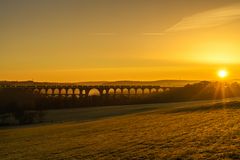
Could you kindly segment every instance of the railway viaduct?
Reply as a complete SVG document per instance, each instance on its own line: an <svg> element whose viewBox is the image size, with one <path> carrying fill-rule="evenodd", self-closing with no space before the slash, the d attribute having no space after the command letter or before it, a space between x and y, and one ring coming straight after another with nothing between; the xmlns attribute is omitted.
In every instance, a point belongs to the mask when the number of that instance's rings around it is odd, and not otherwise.
<svg viewBox="0 0 240 160"><path fill-rule="evenodd" d="M60 96L69 97L74 97L72 96L81 97L86 97L95 95L98 96L104 96L125 95L137 95L154 94L162 92L170 91L170 90L178 87L170 87L152 86L148 86L128 85L34 85L24 86L6 85L2 85L0 88L15 88L27 90L31 90L34 94L38 94L43 96L56 97Z"/></svg>

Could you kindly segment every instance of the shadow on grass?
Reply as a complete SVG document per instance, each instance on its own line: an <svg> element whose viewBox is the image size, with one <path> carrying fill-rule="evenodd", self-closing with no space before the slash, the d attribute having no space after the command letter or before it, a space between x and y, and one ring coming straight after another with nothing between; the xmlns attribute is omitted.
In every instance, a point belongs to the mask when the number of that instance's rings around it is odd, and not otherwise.
<svg viewBox="0 0 240 160"><path fill-rule="evenodd" d="M202 112L215 110L228 109L240 109L240 101L233 101L231 102L225 102L227 103L222 102L211 105L207 105L192 107L177 108L164 112L167 113L174 113L191 112Z"/></svg>

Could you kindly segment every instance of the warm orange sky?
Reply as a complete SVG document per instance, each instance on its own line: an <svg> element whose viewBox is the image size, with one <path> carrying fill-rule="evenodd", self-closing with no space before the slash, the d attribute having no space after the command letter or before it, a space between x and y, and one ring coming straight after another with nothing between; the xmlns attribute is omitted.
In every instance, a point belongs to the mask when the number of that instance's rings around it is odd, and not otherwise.
<svg viewBox="0 0 240 160"><path fill-rule="evenodd" d="M147 80L170 79L190 79L211 80L217 78L216 71L223 68L229 70L229 78L233 79L240 78L240 29L240 0L120 0L33 0L1 0L0 6L0 80L23 80L72 82L81 81L114 80Z"/></svg>

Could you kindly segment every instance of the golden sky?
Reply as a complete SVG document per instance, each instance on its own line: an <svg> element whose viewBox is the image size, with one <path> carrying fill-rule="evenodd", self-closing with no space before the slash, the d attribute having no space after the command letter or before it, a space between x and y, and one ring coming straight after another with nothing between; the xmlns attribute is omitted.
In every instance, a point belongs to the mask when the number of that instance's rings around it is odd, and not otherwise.
<svg viewBox="0 0 240 160"><path fill-rule="evenodd" d="M148 80L171 79L189 79L212 80L217 78L216 73L219 69L228 69L230 79L239 79L240 73L240 29L240 0L234 0L112 0L20 0L1 0L0 6L0 80L26 80L68 82L107 80Z"/></svg>

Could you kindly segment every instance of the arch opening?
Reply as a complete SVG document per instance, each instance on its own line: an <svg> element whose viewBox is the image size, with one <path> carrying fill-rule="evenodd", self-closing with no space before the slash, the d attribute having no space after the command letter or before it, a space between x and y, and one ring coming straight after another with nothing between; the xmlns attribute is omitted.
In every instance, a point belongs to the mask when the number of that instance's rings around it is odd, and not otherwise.
<svg viewBox="0 0 240 160"><path fill-rule="evenodd" d="M53 89L47 89L47 93L48 95L52 95L53 93Z"/></svg>
<svg viewBox="0 0 240 160"><path fill-rule="evenodd" d="M86 96L86 90L82 90L82 92L81 92L83 96Z"/></svg>
<svg viewBox="0 0 240 160"><path fill-rule="evenodd" d="M130 92L131 96L132 95L136 94L136 90L133 88L131 88L129 92Z"/></svg>
<svg viewBox="0 0 240 160"><path fill-rule="evenodd" d="M90 90L88 94L88 96L100 96L101 95L99 90L95 88L94 88Z"/></svg>
<svg viewBox="0 0 240 160"><path fill-rule="evenodd" d="M46 88L45 90L44 88L40 90L40 94L46 94L47 93Z"/></svg>
<svg viewBox="0 0 240 160"><path fill-rule="evenodd" d="M106 89L105 88L102 92L103 95L106 95L107 93Z"/></svg>
<svg viewBox="0 0 240 160"><path fill-rule="evenodd" d="M122 92L124 95L128 95L129 94L129 90L126 88L125 87L122 91Z"/></svg>
<svg viewBox="0 0 240 160"><path fill-rule="evenodd" d="M76 88L74 91L75 96L76 95L80 95L81 91L80 93L80 89Z"/></svg>
<svg viewBox="0 0 240 160"><path fill-rule="evenodd" d="M60 94L60 90L58 89L54 89L53 94L55 95L59 95Z"/></svg>
<svg viewBox="0 0 240 160"><path fill-rule="evenodd" d="M150 94L150 89L146 88L143 90L144 95L145 94Z"/></svg>
<svg viewBox="0 0 240 160"><path fill-rule="evenodd" d="M164 92L165 91L161 88L159 88L158 91L160 93Z"/></svg>
<svg viewBox="0 0 240 160"><path fill-rule="evenodd" d="M116 94L119 95L123 94L122 93L122 90L119 88L116 89Z"/></svg>
<svg viewBox="0 0 240 160"><path fill-rule="evenodd" d="M108 92L109 95L114 95L115 94L115 90L112 88L110 88Z"/></svg>
<svg viewBox="0 0 240 160"><path fill-rule="evenodd" d="M61 89L60 90L60 95L66 95L67 93L65 88Z"/></svg>
<svg viewBox="0 0 240 160"><path fill-rule="evenodd" d="M69 95L73 95L73 88L72 90L71 88L67 90L67 94Z"/></svg>
<svg viewBox="0 0 240 160"><path fill-rule="evenodd" d="M151 91L151 93L156 93L158 91L154 88L152 88Z"/></svg>
<svg viewBox="0 0 240 160"><path fill-rule="evenodd" d="M165 91L170 91L170 88L166 88Z"/></svg>
<svg viewBox="0 0 240 160"><path fill-rule="evenodd" d="M137 89L137 94L143 94L143 90L140 88Z"/></svg>

